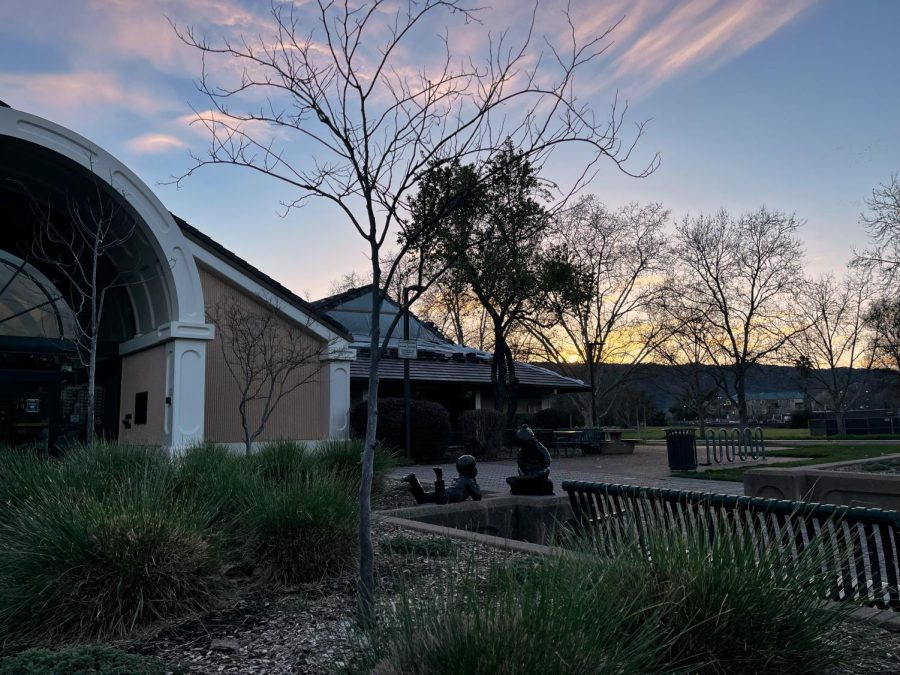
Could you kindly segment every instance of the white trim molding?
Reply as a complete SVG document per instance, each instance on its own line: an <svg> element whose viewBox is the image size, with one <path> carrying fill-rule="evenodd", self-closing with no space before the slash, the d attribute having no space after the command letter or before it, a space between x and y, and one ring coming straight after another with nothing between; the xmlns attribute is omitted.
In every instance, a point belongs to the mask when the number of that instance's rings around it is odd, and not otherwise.
<svg viewBox="0 0 900 675"><path fill-rule="evenodd" d="M47 149L81 166L123 199L138 216L138 226L147 238L160 264L163 285L168 293L169 317L155 317L159 323L180 322L199 324L205 321L204 303L199 274L186 238L168 211L146 184L121 162L100 147L71 130L34 115L11 108L0 107L0 135L18 139Z"/></svg>
<svg viewBox="0 0 900 675"><path fill-rule="evenodd" d="M119 354L124 355L149 348L157 344L168 342L177 339L187 339L205 341L212 341L215 337L215 327L211 324L202 323L170 322L159 327L155 332L139 336L120 344L119 349Z"/></svg>

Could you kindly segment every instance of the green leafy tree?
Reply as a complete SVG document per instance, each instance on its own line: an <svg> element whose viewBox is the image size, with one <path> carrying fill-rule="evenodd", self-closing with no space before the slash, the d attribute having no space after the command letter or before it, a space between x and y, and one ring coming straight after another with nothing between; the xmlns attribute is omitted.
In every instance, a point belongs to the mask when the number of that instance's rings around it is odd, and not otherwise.
<svg viewBox="0 0 900 675"><path fill-rule="evenodd" d="M455 283L469 287L490 320L493 340L491 375L494 391L494 407L512 422L517 408L518 386L514 357L509 341L512 331L534 315L541 279L543 244L550 220L544 205L550 201L550 190L541 180L526 153L517 151L509 138L499 153L485 164L483 180L476 181L477 170L473 167L456 165L435 171L417 195L415 214L418 222L427 222L435 209L444 208L453 195L467 195L453 216L444 220L444 227L436 235L428 257L447 268L447 274Z"/></svg>

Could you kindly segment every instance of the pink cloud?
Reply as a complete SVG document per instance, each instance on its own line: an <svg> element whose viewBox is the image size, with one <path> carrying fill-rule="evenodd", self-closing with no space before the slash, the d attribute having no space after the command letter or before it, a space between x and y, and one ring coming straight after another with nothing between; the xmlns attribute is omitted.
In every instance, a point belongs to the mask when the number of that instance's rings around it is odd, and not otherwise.
<svg viewBox="0 0 900 675"><path fill-rule="evenodd" d="M162 133L147 133L129 140L125 146L134 152L142 154L154 154L187 147L183 140L171 135Z"/></svg>
<svg viewBox="0 0 900 675"><path fill-rule="evenodd" d="M103 108L112 106L138 112L152 114L169 107L169 103L156 94L142 87L132 84L125 86L114 73L99 71L79 71L64 73L20 74L0 74L0 87L6 94L8 102L18 108L27 111L36 110L59 111L59 115L77 110Z"/></svg>

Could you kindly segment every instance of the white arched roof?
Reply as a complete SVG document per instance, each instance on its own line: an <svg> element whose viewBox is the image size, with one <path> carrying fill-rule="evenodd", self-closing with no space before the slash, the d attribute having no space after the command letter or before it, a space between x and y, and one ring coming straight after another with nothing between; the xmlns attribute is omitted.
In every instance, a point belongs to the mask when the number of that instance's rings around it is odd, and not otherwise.
<svg viewBox="0 0 900 675"><path fill-rule="evenodd" d="M78 164L131 208L137 216L141 245L148 245L153 252L156 264L147 268L142 282L129 289L135 311L136 331L135 346L145 346L161 339L182 335L203 338L212 337L205 320L203 296L199 275L188 242L168 211L148 187L124 164L95 144L71 130L34 115L0 106L0 138L6 136L42 147ZM125 250L122 255L131 256L131 251Z"/></svg>

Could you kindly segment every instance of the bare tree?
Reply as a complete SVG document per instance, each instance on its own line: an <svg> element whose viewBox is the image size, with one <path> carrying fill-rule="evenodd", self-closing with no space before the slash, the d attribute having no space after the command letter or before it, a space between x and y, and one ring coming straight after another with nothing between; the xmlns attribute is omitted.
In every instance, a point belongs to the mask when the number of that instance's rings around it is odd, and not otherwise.
<svg viewBox="0 0 900 675"><path fill-rule="evenodd" d="M593 391L590 410L592 425L597 423L596 401L602 401L605 408L612 404L612 395L653 350L665 334L666 325L650 320L652 311L659 304L663 289L660 283L668 257L664 231L670 213L659 204L638 205L633 203L612 212L594 197L585 197L555 221L542 275L540 302L547 315L542 320L526 322L526 326L539 346L542 355L573 377L579 364L586 364ZM608 376L595 371L607 362L621 365Z"/></svg>
<svg viewBox="0 0 900 675"><path fill-rule="evenodd" d="M884 283L891 284L900 270L900 174L893 174L888 182L880 185L874 189L871 196L866 202L868 210L860 215L860 220L865 225L872 242L871 248L856 253L853 265L881 271Z"/></svg>
<svg viewBox="0 0 900 675"><path fill-rule="evenodd" d="M359 619L362 626L374 625L374 568L370 521L372 467L377 424L378 366L385 347L380 324L381 305L397 268L408 252L419 247L459 205L459 196L451 196L427 222L410 222L408 201L430 170L462 161L485 167L509 136L518 150L538 163L563 144L579 144L586 152L583 168L572 181L575 188L590 180L604 159L623 169L643 128L639 125L630 143L621 143L624 110L613 105L610 115L598 120L589 102L578 100L574 85L577 75L587 72L609 46L608 31L581 43L572 21L564 49L536 36L534 21L518 44L507 31L484 41L485 59L453 57L447 33L442 36L443 56L434 64L411 65L409 55L422 53L423 30L430 34L447 19L476 23L479 14L460 0L421 0L398 4L377 0L357 4L320 0L310 4L272 3L273 35L212 44L190 30L179 33L184 41L202 51L204 67L199 86L213 104L213 113L198 115L198 122L209 128L210 149L186 175L207 164L237 165L265 174L296 190L296 196L284 205L289 210L317 197L333 205L367 243L373 284L368 396L369 408L359 496L359 538L360 544ZM401 241L395 264L382 268L382 250L391 235ZM216 83L206 65L218 57L230 66ZM657 164L656 158L636 175L647 175Z"/></svg>
<svg viewBox="0 0 900 675"><path fill-rule="evenodd" d="M871 331L871 347L875 365L891 370L900 375L900 303L897 299L882 297L873 302L866 316L866 321Z"/></svg>
<svg viewBox="0 0 900 675"><path fill-rule="evenodd" d="M796 296L803 284L803 246L797 235L799 223L795 216L761 209L735 219L723 210L712 216L686 217L676 229L675 258L678 269L669 285L677 291L670 296L676 315L694 317L705 324L704 347L709 361L718 368L712 369L720 389L737 410L742 425L748 424L746 381L748 371L760 363L771 361L784 352L785 345L806 327L794 309Z"/></svg>
<svg viewBox="0 0 900 675"><path fill-rule="evenodd" d="M665 339L659 341L654 347L655 358L670 367L669 372L678 384L680 404L697 418L701 437L705 436L707 418L711 407L715 401L718 388L710 370L706 348L708 337L704 334L707 329L701 317L669 317L670 327L665 333Z"/></svg>
<svg viewBox="0 0 900 675"><path fill-rule="evenodd" d="M259 304L231 299L213 306L207 313L207 319L215 325L219 344L225 365L238 390L238 403L246 455L250 455L254 441L263 433L270 418L284 398L305 385L317 380L320 373L320 349L301 328L296 328L279 310L279 302L274 298L262 298Z"/></svg>
<svg viewBox="0 0 900 675"><path fill-rule="evenodd" d="M44 205L32 198L31 202L36 214L36 230L30 253L33 261L52 271L52 275L64 282L66 300L73 309L76 352L82 365L87 371L86 437L89 443L96 439L96 374L101 325L109 293L115 289L135 283L135 274L142 270L122 268L121 260L115 265L109 263L110 253L121 247L134 236L138 223L116 200L103 193L98 180L94 175L94 191L81 200L68 199L65 212L56 212L50 204Z"/></svg>
<svg viewBox="0 0 900 675"><path fill-rule="evenodd" d="M824 408L835 412L839 435L846 433L845 414L864 393L866 380L873 362L873 351L867 338L868 328L866 320L872 287L870 275L865 269L837 280L831 274L808 282L798 297L798 305L808 329L796 335L791 344L799 368L807 384L806 392L810 399Z"/></svg>

